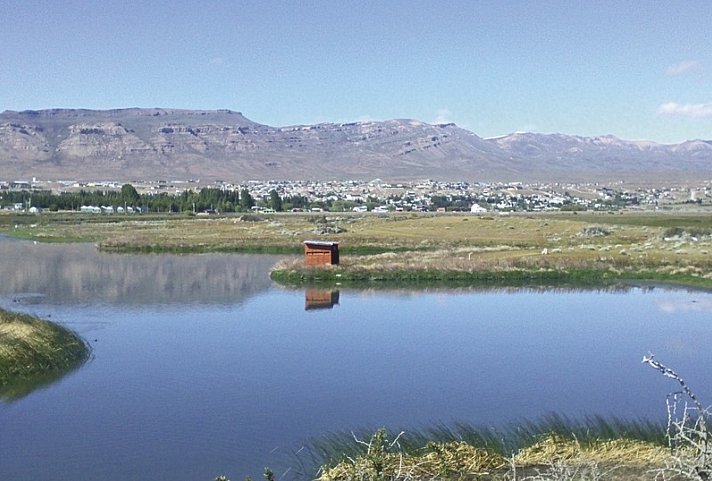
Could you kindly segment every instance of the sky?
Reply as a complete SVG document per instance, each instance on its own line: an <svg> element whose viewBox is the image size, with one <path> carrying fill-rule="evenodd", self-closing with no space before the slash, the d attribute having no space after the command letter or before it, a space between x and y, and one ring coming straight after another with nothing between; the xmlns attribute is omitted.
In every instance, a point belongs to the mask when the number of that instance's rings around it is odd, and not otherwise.
<svg viewBox="0 0 712 481"><path fill-rule="evenodd" d="M253 121L274 126L409 118L431 123L453 122L485 138L522 131L590 136L614 135L624 139L675 143L691 139L712 139L712 6L709 1L599 0L595 1L359 0L140 1L126 0L0 0L0 111L54 108L102 109L140 107L235 110Z"/></svg>

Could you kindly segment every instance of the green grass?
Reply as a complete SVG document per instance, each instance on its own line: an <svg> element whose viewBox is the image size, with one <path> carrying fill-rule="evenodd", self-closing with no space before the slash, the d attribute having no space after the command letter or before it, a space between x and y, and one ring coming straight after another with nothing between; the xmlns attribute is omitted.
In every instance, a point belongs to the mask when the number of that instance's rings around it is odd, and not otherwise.
<svg viewBox="0 0 712 481"><path fill-rule="evenodd" d="M396 481L429 480L532 481L586 481L601 480L620 481L669 479L674 480L707 480L710 470L708 432L709 412L677 373L649 356L642 360L681 386L680 397L668 398L667 421L627 420L597 416L574 420L553 414L535 422L521 422L500 428L460 423L407 430L368 430L334 433L317 438L297 452L297 461L303 473L311 479L316 469L318 481Z"/></svg>
<svg viewBox="0 0 712 481"><path fill-rule="evenodd" d="M90 242L96 239L88 236L73 235L69 234L61 236L46 236L38 235L32 229L25 226L21 226L8 233L8 234L17 239L41 241L45 243L79 243Z"/></svg>
<svg viewBox="0 0 712 481"><path fill-rule="evenodd" d="M230 246L228 245L165 245L155 244L153 245L142 245L138 246L124 245L117 246L109 245L98 245L100 251L130 254L192 254L215 253L267 254L275 254L296 255L303 251L303 247L259 245Z"/></svg>
<svg viewBox="0 0 712 481"><path fill-rule="evenodd" d="M591 446L603 440L614 440L623 439L647 442L660 446L666 446L665 423L646 420L626 420L596 416L588 417L581 420L572 420L562 416L552 414L536 421L526 421L497 428L476 425L461 422L448 425L443 424L419 429L386 429L387 438L393 440L401 431L405 432L399 439L399 446L403 453L415 453L432 443L463 442L486 451L506 456L536 444L545 436L552 435L562 439L576 440L583 446ZM354 457L366 454L366 445L356 442L355 438L368 441L374 433L375 429L361 429L354 432L341 432L331 433L311 440L308 444L310 457L320 465L333 466L347 457Z"/></svg>
<svg viewBox="0 0 712 481"><path fill-rule="evenodd" d="M529 472L561 458L570 464L595 462L606 464L635 466L636 475L642 474L665 458L667 441L664 423L644 420L623 420L615 418L591 417L575 421L558 415L551 415L537 421L522 422L498 428L461 423L434 426L417 429L362 429L355 432L342 432L327 434L311 440L295 457L291 463L298 466L304 478L313 479L313 473L318 471L321 481L345 480L446 479L514 479L511 473L512 463Z"/></svg>
<svg viewBox="0 0 712 481"><path fill-rule="evenodd" d="M629 212L622 215L612 215L585 213L579 213L576 215L569 214L545 215L545 217L555 219L560 219L565 216L575 221L613 225L644 226L653 227L691 227L712 228L712 214L706 214L694 213L686 214L659 212L651 212L643 213Z"/></svg>
<svg viewBox="0 0 712 481"><path fill-rule="evenodd" d="M396 286L403 287L434 286L452 287L465 286L476 287L521 286L580 287L603 286L624 282L644 281L712 289L712 279L685 273L661 272L651 269L629 270L618 270L609 268L541 269L475 270L477 271L414 268L398 269L365 269L361 267L303 267L302 266L276 267L270 275L274 281L287 286L361 287Z"/></svg>
<svg viewBox="0 0 712 481"><path fill-rule="evenodd" d="M524 286L528 285L577 286L596 285L617 280L631 278L604 271L592 270L550 271L524 270L502 271L479 271L471 272L452 270L405 270L401 271L385 270L359 270L306 268L302 270L275 269L271 274L271 278L277 282L287 285L340 285L356 287L361 285L396 284L400 286L421 284L449 286L469 285L476 286Z"/></svg>
<svg viewBox="0 0 712 481"><path fill-rule="evenodd" d="M0 398L15 398L40 385L52 382L66 373L82 364L90 354L89 346L75 333L57 324L27 315L0 310Z"/></svg>

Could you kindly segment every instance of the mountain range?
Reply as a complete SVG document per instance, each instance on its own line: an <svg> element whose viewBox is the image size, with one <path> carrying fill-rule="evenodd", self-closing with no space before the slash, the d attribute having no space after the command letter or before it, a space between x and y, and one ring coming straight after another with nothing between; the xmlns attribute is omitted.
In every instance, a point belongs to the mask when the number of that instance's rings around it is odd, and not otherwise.
<svg viewBox="0 0 712 481"><path fill-rule="evenodd" d="M494 138L483 138L454 124L430 124L415 120L390 120L274 127L253 122L239 112L150 108L130 108L110 110L63 109L7 111L0 114L0 180L37 178L45 180L117 180L197 179L234 181L255 180L368 180L378 178L397 180L422 179L485 181L569 181L574 182L628 180L648 181L697 179L709 176L712 169L712 140L694 140L672 145L645 141L626 141L613 136L586 137L558 134L516 133Z"/></svg>

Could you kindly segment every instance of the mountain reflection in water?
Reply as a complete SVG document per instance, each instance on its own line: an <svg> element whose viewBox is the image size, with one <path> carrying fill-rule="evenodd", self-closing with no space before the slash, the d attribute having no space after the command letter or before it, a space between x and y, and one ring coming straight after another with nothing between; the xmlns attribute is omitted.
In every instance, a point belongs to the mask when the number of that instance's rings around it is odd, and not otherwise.
<svg viewBox="0 0 712 481"><path fill-rule="evenodd" d="M233 303L242 301L253 295L266 289L272 284L267 272L280 256L257 256L233 254L197 254L125 255L100 252L92 244L38 244L4 239L0 244L0 253L3 281L0 285L0 295L10 295L24 303L38 302L40 294L42 303L61 304L104 303L115 305L189 304Z"/></svg>

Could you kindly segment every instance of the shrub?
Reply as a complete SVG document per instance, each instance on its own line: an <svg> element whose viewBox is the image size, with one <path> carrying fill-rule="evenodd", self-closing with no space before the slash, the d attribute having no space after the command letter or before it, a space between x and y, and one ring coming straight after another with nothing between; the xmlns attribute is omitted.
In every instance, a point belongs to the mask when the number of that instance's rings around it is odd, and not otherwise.
<svg viewBox="0 0 712 481"><path fill-rule="evenodd" d="M579 234L580 237L604 237L610 234L609 230L601 226L590 226L582 228Z"/></svg>
<svg viewBox="0 0 712 481"><path fill-rule="evenodd" d="M672 460L667 466L659 471L662 479L667 479L667 475L680 476L684 479L707 481L712 479L712 434L709 429L710 412L700 401L678 373L656 360L651 356L644 356L642 362L659 371L666 377L673 379L681 386L681 390L669 394L667 398L667 405L668 419L666 433Z"/></svg>

